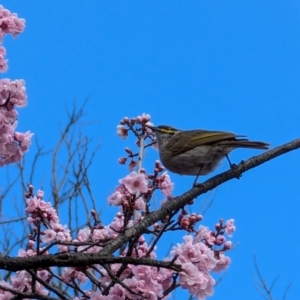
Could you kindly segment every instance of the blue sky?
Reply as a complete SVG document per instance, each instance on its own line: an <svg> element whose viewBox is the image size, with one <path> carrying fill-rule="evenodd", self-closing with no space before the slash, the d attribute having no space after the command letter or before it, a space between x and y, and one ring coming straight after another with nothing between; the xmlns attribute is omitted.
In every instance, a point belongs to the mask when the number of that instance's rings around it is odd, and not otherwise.
<svg viewBox="0 0 300 300"><path fill-rule="evenodd" d="M115 162L124 152L122 148L133 145L116 137L116 125L123 116L133 117L145 112L150 114L155 124L169 124L183 129L198 128L230 131L240 134L246 134L249 138L270 142L274 147L299 137L300 119L300 3L294 0L226 1L65 1L56 2L47 0L34 2L7 0L1 2L4 7L26 19L26 30L15 40L7 36L4 41L9 61L9 72L0 76L15 79L25 78L29 105L20 111L19 131L33 131L47 149L53 148L59 137L59 125L66 121L65 106L71 107L74 98L81 104L86 97L90 96L85 119L94 123L83 127L85 132L102 144L91 172L93 187L101 208L127 170ZM220 218L236 220L237 230L233 240L237 245L230 255L232 263L223 281L216 289L213 299L261 299L255 288L253 254L257 257L262 274L269 283L279 274L280 278L275 288L275 296L280 299L289 281L293 284L286 299L300 299L300 275L297 256L300 251L299 234L297 229L300 207L299 196L300 188L299 182L300 152L296 151L272 161L243 175L242 179L232 181L218 188L217 193L211 193L197 199L195 210L199 209L201 201L214 196L214 203L201 224L211 226ZM190 188L193 178L173 175L176 196ZM237 150L230 156L232 161L237 162L261 152L246 150ZM40 169L34 185L38 186L50 179L50 170L46 166ZM146 167L150 169L158 154L153 150L149 150ZM107 206L107 215L113 215L116 211ZM229 166L224 162L217 172L225 170Z"/></svg>

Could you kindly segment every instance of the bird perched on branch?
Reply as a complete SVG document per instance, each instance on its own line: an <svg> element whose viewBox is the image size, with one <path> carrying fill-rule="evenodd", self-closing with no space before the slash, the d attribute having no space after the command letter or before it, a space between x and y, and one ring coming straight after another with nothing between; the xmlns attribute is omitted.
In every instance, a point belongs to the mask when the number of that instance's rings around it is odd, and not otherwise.
<svg viewBox="0 0 300 300"><path fill-rule="evenodd" d="M183 175L193 175L197 176L196 181L199 175L206 175L214 171L220 163L223 158L227 157L231 167L232 165L227 155L236 148L246 148L266 150L269 149L269 144L264 142L256 141L250 141L243 136L234 134L229 132L201 130L180 130L170 126L162 125L156 127L147 125L146 126L152 130L155 135L157 140L160 158L163 165L169 170L175 173Z"/></svg>

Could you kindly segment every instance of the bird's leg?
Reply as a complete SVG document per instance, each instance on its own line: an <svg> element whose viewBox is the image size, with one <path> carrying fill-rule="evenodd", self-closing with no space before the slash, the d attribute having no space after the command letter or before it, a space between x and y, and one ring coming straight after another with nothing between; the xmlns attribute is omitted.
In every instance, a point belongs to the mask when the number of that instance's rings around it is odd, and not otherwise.
<svg viewBox="0 0 300 300"><path fill-rule="evenodd" d="M237 170L238 168L239 167L235 164L232 164L227 154L225 155L230 165L230 168L233 170ZM241 175L242 174L239 175L235 178L240 179Z"/></svg>
<svg viewBox="0 0 300 300"><path fill-rule="evenodd" d="M202 163L199 169L199 171L194 181L193 186L195 187L199 187L203 185L201 183L197 183L198 178L200 175L204 165Z"/></svg>
<svg viewBox="0 0 300 300"><path fill-rule="evenodd" d="M237 165L236 164L232 164L227 154L225 154L226 157L229 163L231 169L237 169Z"/></svg>

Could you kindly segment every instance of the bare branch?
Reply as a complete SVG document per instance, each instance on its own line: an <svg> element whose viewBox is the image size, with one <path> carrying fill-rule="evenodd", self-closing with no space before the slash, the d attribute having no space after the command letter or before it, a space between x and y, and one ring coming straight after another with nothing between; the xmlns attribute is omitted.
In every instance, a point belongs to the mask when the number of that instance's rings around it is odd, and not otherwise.
<svg viewBox="0 0 300 300"><path fill-rule="evenodd" d="M272 290L276 283L279 278L279 276L276 277L273 281L270 287L270 289L268 286L259 269L256 257L254 254L254 264L257 276L258 276L258 281L256 278L256 280L258 287L256 287L257 290L264 299L269 300L275 300L275 299L272 294ZM290 289L291 285L291 283L290 282L285 291L282 299L284 300L286 298L288 290Z"/></svg>

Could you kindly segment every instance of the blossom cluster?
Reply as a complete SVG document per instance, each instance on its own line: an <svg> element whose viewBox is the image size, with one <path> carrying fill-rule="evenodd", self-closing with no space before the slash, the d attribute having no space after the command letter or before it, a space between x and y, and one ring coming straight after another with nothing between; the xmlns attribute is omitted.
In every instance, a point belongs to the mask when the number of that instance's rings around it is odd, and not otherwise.
<svg viewBox="0 0 300 300"><path fill-rule="evenodd" d="M232 233L234 227L233 223L233 219L231 219L221 228L223 229L216 232L210 230L206 227L200 226L195 236L190 235L184 236L184 243L178 244L171 250L171 255L177 257L175 262L182 265L182 271L178 274L180 275L179 282L183 289L187 289L191 295L193 295L198 299L205 299L213 294L213 288L215 284L215 281L211 275L211 272L220 272L226 269L230 263L230 258L224 255L225 251L231 249L231 242L226 240L223 234L229 226Z"/></svg>
<svg viewBox="0 0 300 300"><path fill-rule="evenodd" d="M178 277L177 285L187 290L198 299L204 299L212 294L215 283L210 272L220 272L228 267L230 260L224 253L231 248L231 242L226 240L224 233L231 235L235 228L233 218L225 223L221 221L215 225L216 230L212 231L205 227L201 226L185 237L183 243L177 244L172 250L167 260L181 266L180 273L169 268L159 268L151 265L133 265L111 264L109 268L105 265L95 265L79 267L64 267L61 277L54 276L55 272L53 268L49 269L39 268L37 275L40 280L35 282L35 292L43 296L50 294L47 287L55 278L61 280L61 284L65 284L79 291L83 298L75 297L74 300L87 299L96 300L133 299L137 300L144 299L167 299L170 293L164 293L174 285L174 278ZM97 253L104 247L106 243L120 235L127 224L123 213L119 212L108 226L103 226L96 217L96 212L92 210L91 214L95 221L93 226L88 225L78 231L76 238L72 238L68 227L61 224L57 212L50 203L43 200L45 193L39 189L35 195L33 186L29 185L28 191L25 195L27 205L26 210L28 223L32 226L32 233L29 237L27 249L19 249L18 257L36 256L49 254L55 246L61 252ZM10 290L32 292L33 280L31 274L23 269L10 278L10 282L0 281L0 299L11 299L13 294ZM119 256L130 256L134 258L147 257L155 261L157 248L147 243L145 238L142 234L136 242L134 251L129 252L125 247ZM137 174L132 174L127 178L120 180L128 193L147 192L147 185L145 179ZM85 290L81 285L92 279L97 288L92 290ZM138 179L142 181L135 186L134 181ZM196 216L192 214L189 218L196 220ZM118 273L118 280L115 279Z"/></svg>
<svg viewBox="0 0 300 300"><path fill-rule="evenodd" d="M20 160L28 149L31 142L31 138L33 134L28 131L24 133L16 132L15 131L17 124L18 113L15 109L15 107L23 107L27 105L27 98L25 84L24 80L19 80L1 79L0 82L0 167ZM11 34L15 37L24 30L25 20L18 18L18 16L5 9L0 4L0 44L3 38L6 34ZM6 51L4 47L0 46L0 72L5 72L7 69L7 61L5 58Z"/></svg>
<svg viewBox="0 0 300 300"><path fill-rule="evenodd" d="M137 211L146 212L149 208L147 208L148 203L154 190L157 189L161 190L161 191L165 197L170 198L173 190L174 185L171 181L170 176L165 172L158 176L156 173L156 176L152 175L147 175L143 169L141 173L133 171L128 175L122 179L119 180L120 185L116 187L114 193L108 197L108 203L113 206L120 206L123 212L128 211Z"/></svg>
<svg viewBox="0 0 300 300"><path fill-rule="evenodd" d="M143 114L133 118L124 117L120 122L120 123L117 127L117 135L122 138L125 139L127 138L129 131L131 131L135 132L134 125L149 125L149 126L153 125L150 121L150 115L148 114L143 113ZM150 133L152 131L146 127L144 127L145 130Z"/></svg>
<svg viewBox="0 0 300 300"><path fill-rule="evenodd" d="M18 18L18 14L12 13L1 5L0 6L0 44L2 43L4 35L11 34L15 37L20 34L24 30L25 26L25 20L21 18ZM7 60L4 58L6 54L6 51L4 47L0 46L0 72L6 72L8 67L7 66Z"/></svg>
<svg viewBox="0 0 300 300"><path fill-rule="evenodd" d="M28 131L24 133L16 132L15 129L17 125L17 121L18 113L14 108L15 106L19 107L23 107L27 104L27 100L25 84L24 80L18 80L12 81L8 79L2 79L0 82L0 167L7 164L19 161L28 149L31 143L31 137L34 135Z"/></svg>
<svg viewBox="0 0 300 300"><path fill-rule="evenodd" d="M140 168L139 164L143 159L143 152L147 147L156 145L156 141L152 131L147 126L154 126L150 121L150 115L144 113L134 118L124 117L117 127L117 135L125 140L131 132L137 138L136 145L140 148L138 153L127 147L125 149L127 156L119 158L118 162L122 165L128 164L129 170L132 172L124 178L119 180L120 185L116 187L115 191L108 199L109 204L115 206L121 206L124 213L127 210L144 212L149 211L148 203L152 195L155 190L160 190L166 199L172 199L172 192L174 188L174 184L171 180L169 175L159 161L156 161L154 167L153 174L147 174L145 169ZM140 216L135 213L135 217Z"/></svg>

